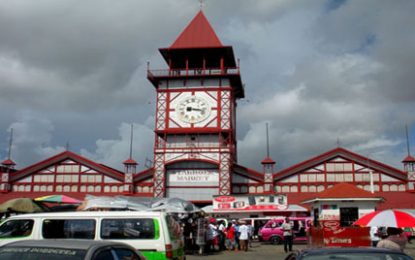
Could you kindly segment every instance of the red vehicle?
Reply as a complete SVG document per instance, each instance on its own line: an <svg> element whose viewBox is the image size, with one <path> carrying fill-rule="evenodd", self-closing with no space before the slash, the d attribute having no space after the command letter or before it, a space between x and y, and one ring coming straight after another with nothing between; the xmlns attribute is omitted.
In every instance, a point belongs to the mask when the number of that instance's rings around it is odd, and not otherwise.
<svg viewBox="0 0 415 260"><path fill-rule="evenodd" d="M281 227L285 220L284 218L273 219L268 221L259 231L259 240L261 241L270 242L274 244L280 244L284 240L282 227ZM309 239L307 235L311 224L311 217L290 217L289 220L293 227L294 233L294 237L293 242L305 242Z"/></svg>

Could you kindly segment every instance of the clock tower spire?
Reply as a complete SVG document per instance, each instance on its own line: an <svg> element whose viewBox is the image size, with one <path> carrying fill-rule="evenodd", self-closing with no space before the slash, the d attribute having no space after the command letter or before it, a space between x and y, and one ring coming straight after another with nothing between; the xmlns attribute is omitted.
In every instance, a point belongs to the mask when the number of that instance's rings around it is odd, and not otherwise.
<svg viewBox="0 0 415 260"><path fill-rule="evenodd" d="M154 197L179 197L194 201L210 201L213 195L229 195L231 191L231 175L232 167L236 160L236 100L244 97L244 91L239 69L239 64L236 63L232 47L223 45L201 9L171 46L159 50L167 64L168 68L163 70L154 70L148 69L148 79L155 87L157 94L154 157Z"/></svg>

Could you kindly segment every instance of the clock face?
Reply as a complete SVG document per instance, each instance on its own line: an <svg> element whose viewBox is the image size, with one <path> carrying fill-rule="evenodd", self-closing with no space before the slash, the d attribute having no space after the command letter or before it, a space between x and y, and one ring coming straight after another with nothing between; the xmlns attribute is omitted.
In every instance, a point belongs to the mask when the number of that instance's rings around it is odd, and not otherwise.
<svg viewBox="0 0 415 260"><path fill-rule="evenodd" d="M210 105L203 99L199 97L195 96L190 96L179 102L179 103L176 108L178 114L178 118L183 121L189 123L197 123L202 121L208 118L210 114L211 110Z"/></svg>

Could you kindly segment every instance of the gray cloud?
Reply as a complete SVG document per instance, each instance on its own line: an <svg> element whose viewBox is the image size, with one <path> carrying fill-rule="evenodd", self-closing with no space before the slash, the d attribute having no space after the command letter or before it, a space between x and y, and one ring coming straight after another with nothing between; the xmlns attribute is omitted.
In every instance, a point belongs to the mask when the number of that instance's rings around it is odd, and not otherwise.
<svg viewBox="0 0 415 260"><path fill-rule="evenodd" d="M226 1L212 0L204 7L206 15L224 44L234 46L236 56L241 58L242 79L246 84L246 99L238 101L238 133L239 163L258 170L265 153L265 122L270 122L271 154L280 169L336 147L338 138L344 147L398 167L406 152L403 128L406 123L415 128L415 77L412 71L415 64L413 23L414 1L312 1L262 0ZM0 110L5 112L0 114L0 157L7 156L8 128L16 128L13 158L20 167L36 162L63 150L68 140L73 150L100 162L121 169L129 150L129 124L134 123L136 136L140 136L134 146L134 154L141 167L145 158L152 158L152 150L155 103L155 90L146 79L147 60L154 69L166 67L157 49L169 46L198 11L198 3L190 0L168 1L112 1L108 0L70 1L39 0L35 1L0 1Z"/></svg>

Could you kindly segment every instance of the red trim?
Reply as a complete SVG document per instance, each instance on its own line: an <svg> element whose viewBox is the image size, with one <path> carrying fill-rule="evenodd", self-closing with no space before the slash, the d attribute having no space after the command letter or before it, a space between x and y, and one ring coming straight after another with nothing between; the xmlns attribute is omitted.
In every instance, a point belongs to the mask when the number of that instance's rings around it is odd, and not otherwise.
<svg viewBox="0 0 415 260"><path fill-rule="evenodd" d="M20 179L25 177L38 171L53 165L62 161L70 159L80 164L84 165L101 173L107 175L120 181L124 181L124 174L121 172L101 164L99 164L79 155L76 154L70 151L65 151L61 153L42 161L37 163L15 172L11 177L10 175L10 181L13 182Z"/></svg>

